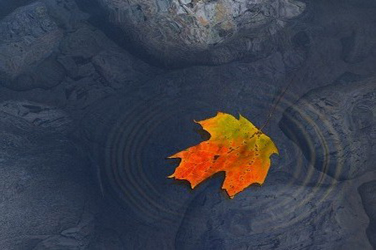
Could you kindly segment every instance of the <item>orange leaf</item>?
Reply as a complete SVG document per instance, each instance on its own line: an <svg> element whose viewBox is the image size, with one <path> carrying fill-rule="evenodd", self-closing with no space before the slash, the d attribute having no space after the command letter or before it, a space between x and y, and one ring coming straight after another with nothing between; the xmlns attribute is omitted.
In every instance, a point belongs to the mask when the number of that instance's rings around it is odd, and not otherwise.
<svg viewBox="0 0 376 250"><path fill-rule="evenodd" d="M194 188L206 179L219 172L225 171L225 179L222 187L228 194L230 199L253 183L263 184L270 166L270 156L275 153L278 154L278 151L272 140L258 129L249 121L240 115L239 120L229 114L219 112L216 116L196 123L200 124L211 135L210 139L171 156L168 158L181 158L181 162L174 172L169 178L174 178L180 180L186 180L190 182L192 188Z"/></svg>

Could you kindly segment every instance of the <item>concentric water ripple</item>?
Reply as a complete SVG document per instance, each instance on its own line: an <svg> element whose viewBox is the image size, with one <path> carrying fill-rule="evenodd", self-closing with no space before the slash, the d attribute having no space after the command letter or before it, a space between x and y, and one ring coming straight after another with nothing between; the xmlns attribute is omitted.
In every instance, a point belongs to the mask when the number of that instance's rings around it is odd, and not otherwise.
<svg viewBox="0 0 376 250"><path fill-rule="evenodd" d="M111 191L122 205L131 210L142 220L149 223L155 223L162 220L174 223L181 219L183 209L194 195L201 191L199 186L197 191L190 192L188 185L178 185L176 181L167 178L176 166L172 166L167 157L172 154L201 142L198 135L192 130L199 125L193 123L193 119L204 119L215 115L217 111L229 112L235 115L240 112L259 127L266 119L272 100L276 98L275 86L266 84L257 86L254 92L242 98L239 93L215 89L204 91L171 94L159 93L154 93L138 98L136 92L133 97L134 102L127 102L120 97L112 103L120 107L108 107L107 112L111 113L113 124L104 127L99 133L107 134L105 144L105 160L101 167ZM297 201L289 198L272 205L274 211L292 209L303 212L289 223L292 224L308 215L304 213L305 209L298 209L313 201L317 203L324 202L334 190L327 185L331 183L325 183L325 188L321 183L313 167L307 167L304 159L300 157L290 164L283 161L289 157L282 154L279 162L286 169L280 169L295 176L301 176L303 170L305 178L299 180L299 186L293 178L283 186L284 190L279 190L280 194L288 193L291 188L295 189L296 197L303 195L304 199ZM277 107L276 116L281 114L285 108L291 105L297 98L287 92ZM281 137L276 121L272 120L265 131L277 144ZM305 122L317 127L311 117L315 110L301 111ZM329 147L319 128L316 132L324 147ZM330 125L325 123L334 136L338 136L337 132ZM306 194L307 187L315 183L311 193ZM198 218L185 218L193 224ZM296 120L296 125L304 130L300 121ZM265 223L278 219L278 217L270 218ZM236 198L227 202L238 202ZM260 200L260 207L264 206L263 201ZM267 176L265 185L269 185ZM291 154L287 147L286 154ZM311 137L307 135L307 141ZM324 195L321 189L325 189ZM282 224L278 227L286 227ZM341 171L340 165L337 170Z"/></svg>
<svg viewBox="0 0 376 250"><path fill-rule="evenodd" d="M158 160L157 167L161 167L163 163L165 175L159 175L159 179L155 179L155 175L162 169L152 169L155 164L150 157L155 157L152 155L148 154L148 150L153 142L151 138L162 131L171 118L177 118L178 114L191 113L188 109L192 109L192 100L183 99L170 99L157 96L145 102L140 103L136 108L129 112L124 116L120 117L115 130L112 131L107 142L108 148L110 148L106 157L106 173L109 178L110 185L116 193L117 198L128 207L130 207L141 217L149 221L164 219L174 220L179 215L175 210L181 206L181 201L175 197L169 197L161 191L160 185L172 181L167 179L167 154L155 156ZM198 110L207 106L205 103L195 102L194 105ZM177 103L186 107L184 110L176 108ZM157 147L161 142L156 141ZM171 185L171 188L177 187Z"/></svg>
<svg viewBox="0 0 376 250"><path fill-rule="evenodd" d="M306 160L301 157L296 159L293 165L287 165L287 162L283 162L284 155L280 154L282 158L280 163L285 168L290 168L291 172L286 169L280 169L283 171L289 172L294 176L301 176L305 177L297 180L290 178L288 182L283 183L282 189L276 191L274 195L284 197L283 199L270 200L270 199L258 199L256 204L243 205L252 202L256 200L243 197L236 203L246 211L249 208L259 208L267 214L271 214L274 216L264 217L263 221L258 220L258 226L268 228L273 224L273 231L289 227L305 219L311 218L313 210L313 206L318 208L320 207L331 210L331 206L326 206L325 203L344 198L344 186L339 183L333 178L326 178L327 165L330 159L325 160L322 173L319 175L313 166L306 166ZM313 108L309 110L299 110L302 119L296 119L292 121L305 137L309 144L312 144L312 148L320 146L325 149L326 158L332 157L328 152L333 150L332 145L328 143L327 139L340 139L339 132L324 118L314 121L313 116L321 113ZM282 99L282 103L277 108L277 113L284 112L284 107L293 105L292 100L298 99L289 93ZM312 136L306 129L307 123L314 128L314 136L320 139L320 145L313 145ZM198 224L200 219L192 218L192 214L197 215L197 213L188 213L183 223L192 222ZM324 220L329 211L321 211L315 215L315 220ZM270 195L270 190L263 192L263 188L267 189L269 187L261 187L253 194L258 195ZM335 150L341 152L346 144L342 137L343 144L337 144ZM340 161L337 161L336 174L339 175L343 168ZM326 138L323 134L323 130L330 131L331 138ZM264 186L273 186L275 183L268 183L268 176ZM295 216L290 220L285 220L293 214ZM316 155L317 152L313 151L311 155ZM253 195L250 191L246 195ZM271 176L269 176L269 181L272 181ZM278 187L281 187L281 183L278 183ZM249 218L252 220L251 213ZM295 154L298 156L303 154ZM273 176L273 173L268 174ZM237 202L235 197L234 202Z"/></svg>

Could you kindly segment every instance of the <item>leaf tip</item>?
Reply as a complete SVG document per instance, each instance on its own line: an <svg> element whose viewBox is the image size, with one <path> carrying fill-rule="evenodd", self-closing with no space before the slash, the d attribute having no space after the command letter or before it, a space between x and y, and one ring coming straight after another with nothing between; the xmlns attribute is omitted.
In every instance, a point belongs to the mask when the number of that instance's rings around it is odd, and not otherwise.
<svg viewBox="0 0 376 250"><path fill-rule="evenodd" d="M176 177L174 176L176 175L172 174L166 177L169 179Z"/></svg>
<svg viewBox="0 0 376 250"><path fill-rule="evenodd" d="M179 155L180 152L177 153L167 157L167 159L172 159L181 158Z"/></svg>
<svg viewBox="0 0 376 250"><path fill-rule="evenodd" d="M273 149L272 154L275 154L280 155L279 149L277 147L273 142L274 147L274 151Z"/></svg>

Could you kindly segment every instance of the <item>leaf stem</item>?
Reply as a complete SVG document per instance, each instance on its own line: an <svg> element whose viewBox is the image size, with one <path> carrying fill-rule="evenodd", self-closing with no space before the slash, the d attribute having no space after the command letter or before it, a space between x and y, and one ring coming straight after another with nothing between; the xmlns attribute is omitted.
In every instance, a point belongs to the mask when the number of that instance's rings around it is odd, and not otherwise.
<svg viewBox="0 0 376 250"><path fill-rule="evenodd" d="M263 125L260 127L259 131L262 132L262 131L269 123L276 110L278 105L290 86L291 86L294 81L295 77L293 77L278 97L276 103L272 106L270 110L267 118Z"/></svg>

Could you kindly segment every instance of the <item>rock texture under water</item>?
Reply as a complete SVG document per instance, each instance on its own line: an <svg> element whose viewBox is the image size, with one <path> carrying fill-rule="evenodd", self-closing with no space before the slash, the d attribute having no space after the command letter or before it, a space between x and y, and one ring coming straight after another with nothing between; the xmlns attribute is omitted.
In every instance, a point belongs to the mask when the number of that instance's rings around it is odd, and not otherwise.
<svg viewBox="0 0 376 250"><path fill-rule="evenodd" d="M1 83L13 89L20 90L24 90L31 89L37 86L45 88L56 85L60 83L64 75L62 67L49 62L43 64L42 61L51 56L54 50L58 45L62 37L62 32L48 14L46 6L41 2L37 2L32 4L18 9L14 12L0 21L0 79ZM44 77L43 71L47 74L53 74L51 81L47 81ZM34 72L36 71L42 71L42 76Z"/></svg>
<svg viewBox="0 0 376 250"><path fill-rule="evenodd" d="M69 127L69 117L60 110L33 103L0 103L0 165L1 169L0 182L1 199L0 204L0 225L0 249L58 249L76 249L87 246L94 233L94 216L96 212L96 190L91 189L92 185L91 175L85 170L88 163L80 153L79 147L72 142L63 132ZM58 239L59 243L51 246L50 242ZM85 230L79 230L85 226Z"/></svg>
<svg viewBox="0 0 376 250"><path fill-rule="evenodd" d="M376 114L376 79L373 78L362 81L347 81L341 82L325 87L313 90L308 93L284 113L280 126L285 133L300 146L303 152L317 169L339 180L349 179L361 176L374 169L376 160Z"/></svg>
<svg viewBox="0 0 376 250"><path fill-rule="evenodd" d="M370 242L374 249L376 247L376 203L375 194L376 188L376 182L375 180L364 183L358 189L359 192L361 196L363 205L366 213L369 217L369 224L366 231L368 237Z"/></svg>
<svg viewBox="0 0 376 250"><path fill-rule="evenodd" d="M308 186L281 172L274 172L268 175L268 182L261 187L250 188L230 201L214 191L221 185L205 189L192 203L187 212L177 235L175 247L181 249L277 249L372 249L367 237L365 230L368 224L368 219L361 205L361 200L353 183Z"/></svg>
<svg viewBox="0 0 376 250"><path fill-rule="evenodd" d="M158 59L167 66L172 66L196 63L201 64L220 64L246 57L254 59L266 57L279 46L284 45L283 40L289 31L284 31L291 20L301 15L305 9L305 5L302 1L280 0L254 1L243 1L221 0L217 1L165 0L146 1L140 0L127 1L105 0L99 1L108 14L110 21L122 29L125 35L140 49L144 50L144 53Z"/></svg>

